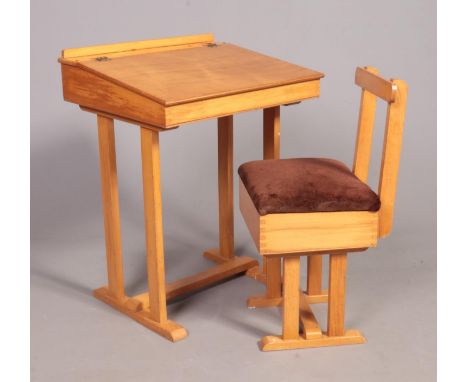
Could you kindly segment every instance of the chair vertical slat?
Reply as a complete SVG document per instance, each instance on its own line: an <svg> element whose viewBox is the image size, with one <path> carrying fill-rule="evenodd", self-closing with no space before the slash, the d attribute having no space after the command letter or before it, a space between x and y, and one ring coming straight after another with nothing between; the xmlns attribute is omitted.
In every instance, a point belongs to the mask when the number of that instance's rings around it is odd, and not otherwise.
<svg viewBox="0 0 468 382"><path fill-rule="evenodd" d="M397 88L395 102L388 104L385 133L380 175L379 190L379 195L381 202L381 207L379 211L379 237L387 236L391 232L393 220L393 216L398 174L405 114L406 109L407 89L407 84L401 80L393 80L392 82Z"/></svg>
<svg viewBox="0 0 468 382"><path fill-rule="evenodd" d="M372 142L377 96L363 88L362 89L359 118L355 149L355 153L353 169L354 174L362 181L367 183L370 159L371 155ZM378 69L371 67L365 67L366 70L374 74L378 74Z"/></svg>

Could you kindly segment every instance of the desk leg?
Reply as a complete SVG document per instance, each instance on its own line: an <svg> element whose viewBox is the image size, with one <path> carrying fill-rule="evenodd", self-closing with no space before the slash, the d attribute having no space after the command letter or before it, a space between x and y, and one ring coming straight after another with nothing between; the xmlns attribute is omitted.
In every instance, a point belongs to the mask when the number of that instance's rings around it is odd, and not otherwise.
<svg viewBox="0 0 468 382"><path fill-rule="evenodd" d="M115 148L114 125L113 119L97 115L98 126L99 148L103 211L104 221L108 280L108 293L118 300L124 299L125 295L124 289L123 270L120 229L119 198Z"/></svg>
<svg viewBox="0 0 468 382"><path fill-rule="evenodd" d="M274 306L279 303L281 296L281 259L272 257L263 256L263 271L255 270L250 271L248 275L254 278L265 282L267 289L266 297L259 296L250 298L247 303L249 307L261 307ZM275 107L267 108L263 110L263 159L280 159L280 106Z"/></svg>
<svg viewBox="0 0 468 382"><path fill-rule="evenodd" d="M234 258L234 222L233 199L233 115L218 118L218 192L219 214L219 249L212 249L205 252L203 256L218 263L222 263Z"/></svg>
<svg viewBox="0 0 468 382"><path fill-rule="evenodd" d="M145 128L141 128L141 144L145 221L147 261L148 286L149 306L149 318L161 326L161 330L167 330L169 336L173 337L172 340L177 340L183 338L187 335L186 331L181 327L174 329L174 324L167 326L166 286L165 281L164 256L163 230L162 219L162 203L160 187L160 163L159 140L159 133Z"/></svg>

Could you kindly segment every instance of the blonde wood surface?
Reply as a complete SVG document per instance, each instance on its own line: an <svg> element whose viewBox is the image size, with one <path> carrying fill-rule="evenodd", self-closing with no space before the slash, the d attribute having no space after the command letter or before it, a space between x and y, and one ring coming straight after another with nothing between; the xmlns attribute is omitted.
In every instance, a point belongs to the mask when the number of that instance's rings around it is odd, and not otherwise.
<svg viewBox="0 0 468 382"><path fill-rule="evenodd" d="M320 93L320 84L319 80L314 80L269 88L215 98L166 107L165 112L166 117L165 126L173 126L204 119L229 115L241 112L249 111L312 98L318 97Z"/></svg>
<svg viewBox="0 0 468 382"><path fill-rule="evenodd" d="M280 106L275 107L267 108L263 110L263 159L280 159Z"/></svg>
<svg viewBox="0 0 468 382"><path fill-rule="evenodd" d="M132 299L123 300L117 299L111 294L107 288L104 287L94 290L93 294L96 298L111 306L117 310L133 319L153 331L173 342L174 342L184 339L188 334L185 328L174 322L169 320L162 322L156 322L152 317L151 313L146 309L142 309L138 311L128 308L128 302Z"/></svg>
<svg viewBox="0 0 468 382"><path fill-rule="evenodd" d="M300 286L300 257L289 257L284 259L283 264L284 283L283 296L283 328L282 335L283 339L295 339L299 338L299 322Z"/></svg>
<svg viewBox="0 0 468 382"><path fill-rule="evenodd" d="M167 283L166 288L166 297L168 301L186 294L193 293L200 289L207 287L229 278L237 274L242 273L251 268L258 265L257 261L249 257L241 256L237 256L233 258L199 273L192 275ZM148 292L133 296L133 299L141 303L141 306L133 304L135 310L144 309L149 308L149 296Z"/></svg>
<svg viewBox="0 0 468 382"><path fill-rule="evenodd" d="M167 321L166 293L165 286L164 251L162 217L162 204L160 186L160 164L159 141L159 133L154 131L141 128L141 145L143 184L146 242L149 306L150 318L160 323Z"/></svg>
<svg viewBox="0 0 468 382"><path fill-rule="evenodd" d="M259 244L261 253L265 255L283 253L346 249L351 248L374 247L377 242L377 228L378 214L365 211L351 211L345 212L303 213L299 214L290 213L265 215L265 220L260 229L260 239Z"/></svg>
<svg viewBox="0 0 468 382"><path fill-rule="evenodd" d="M99 60L103 61L117 58L122 57L139 55L153 53L159 53L161 52L195 48L209 46L214 42L199 42L197 43L192 43L177 45L165 46L149 48L139 50L135 50L121 51L109 53L101 54L96 54L79 57L67 58L59 57L58 62L63 64L68 65L80 66L79 63L93 60Z"/></svg>
<svg viewBox="0 0 468 382"><path fill-rule="evenodd" d="M88 108L105 112L124 118L129 119L149 125L165 127L165 118L163 106L141 95L119 86L92 73L83 70L77 67L66 65L62 65L62 72L63 94L65 100Z"/></svg>
<svg viewBox="0 0 468 382"><path fill-rule="evenodd" d="M260 247L259 243L260 235L260 230L264 223L263 217L259 215L255 207L253 202L248 193L242 181L239 178L239 207L242 215L256 247L260 253Z"/></svg>
<svg viewBox="0 0 468 382"><path fill-rule="evenodd" d="M372 93L382 99L388 102L394 102L395 98L395 92L396 90L393 83L374 73L372 69L368 70L358 67L355 74L355 83L362 88Z"/></svg>
<svg viewBox="0 0 468 382"><path fill-rule="evenodd" d="M274 159L280 159L280 106L276 107L268 108L263 110L263 160ZM272 265L267 264L273 260L270 260L264 257L263 264L263 271L265 274L267 281L270 277L268 271L276 273L280 272L281 262L276 265L279 269L274 270Z"/></svg>
<svg viewBox="0 0 468 382"><path fill-rule="evenodd" d="M109 292L115 299L119 300L125 298L124 285L123 268L121 242L120 223L119 196L116 162L114 124L113 120L103 116L97 115L98 129L101 181L106 250L108 281L108 288Z"/></svg>
<svg viewBox="0 0 468 382"><path fill-rule="evenodd" d="M292 253L299 253L331 251L343 249L363 249L376 246L378 234L378 213L363 211L333 212L298 213L271 214L260 216L254 205L241 180L239 180L239 204L242 215L257 248L261 254L271 256Z"/></svg>
<svg viewBox="0 0 468 382"><path fill-rule="evenodd" d="M273 258L269 259L266 263L266 297L269 298L274 298L281 297L282 282L281 271L281 257L276 257L278 258Z"/></svg>
<svg viewBox="0 0 468 382"><path fill-rule="evenodd" d="M218 181L219 221L219 230L220 240L219 244L220 256L231 259L234 255L234 231L233 190L233 115L218 119Z"/></svg>
<svg viewBox="0 0 468 382"><path fill-rule="evenodd" d="M372 93L363 88L362 89L357 133L353 169L354 174L363 182L367 183L368 174L371 155L373 132L375 117L376 105L377 97ZM378 69L371 67L364 67L367 71L374 74L378 74Z"/></svg>
<svg viewBox="0 0 468 382"><path fill-rule="evenodd" d="M322 255L312 255L307 257L307 287L306 291L308 295L319 295L322 291Z"/></svg>
<svg viewBox="0 0 468 382"><path fill-rule="evenodd" d="M352 211L346 212L303 213L299 214L272 214L263 216L258 219L259 231L259 247L261 255L277 255L283 253L302 253L356 248L358 249L376 246L378 230L378 214L365 211Z"/></svg>
<svg viewBox="0 0 468 382"><path fill-rule="evenodd" d="M114 114L108 113L101 111L88 108L84 106L80 106L80 109L84 111L116 120L122 121L131 124L137 125L146 129L154 130L160 132L162 132L172 130L178 128L178 126L176 126L169 128L160 128L160 127L148 124L141 123L140 121L136 121L131 119L119 116Z"/></svg>
<svg viewBox="0 0 468 382"><path fill-rule="evenodd" d="M379 211L379 236L382 237L389 235L392 229L394 208L401 150L407 95L407 85L404 81L398 80L392 80L392 84L397 88L395 102L388 105L386 122L385 135L381 167L379 189L379 195L381 202L381 207Z"/></svg>
<svg viewBox="0 0 468 382"><path fill-rule="evenodd" d="M250 296L247 300L247 306L250 308L263 308L279 306L282 304L282 297L267 298L265 294L260 296ZM328 290L323 290L318 294L310 295L303 293L306 299L308 304L328 303Z"/></svg>
<svg viewBox="0 0 468 382"><path fill-rule="evenodd" d="M160 128L171 128L182 124L209 118L228 116L236 113L263 108L316 97L320 94L320 80L309 81L251 91L243 93L223 96L205 100L186 103L166 107L152 99L135 91L76 66L62 65L63 96L66 101L78 104L91 109L98 110Z"/></svg>
<svg viewBox="0 0 468 382"><path fill-rule="evenodd" d="M106 55L125 52L132 52L139 51L156 48L201 43L209 43L213 42L214 38L213 34L209 33L208 34L204 34L181 36L167 38L136 41L103 45L99 45L76 48L71 48L62 50L62 58L67 59L81 59L88 58L85 56L102 55Z"/></svg>
<svg viewBox="0 0 468 382"><path fill-rule="evenodd" d="M312 295L306 294L306 297L309 304L326 303L328 303L328 290L321 290L318 294L314 294Z"/></svg>
<svg viewBox="0 0 468 382"><path fill-rule="evenodd" d="M334 346L360 344L367 342L365 338L358 330L347 330L343 336L338 336L330 337L324 332L321 337L310 339L306 339L302 336L297 339L284 339L279 336L266 336L261 339L260 344L260 349L263 351L288 350L308 348Z"/></svg>
<svg viewBox="0 0 468 382"><path fill-rule="evenodd" d="M345 252L340 254L331 254L329 260L329 287L328 291L329 295L328 310L328 325L327 334L329 337L336 336L343 336L345 332L344 319L345 321L345 304L346 282L347 254Z"/></svg>
<svg viewBox="0 0 468 382"><path fill-rule="evenodd" d="M306 295L300 292L300 321L302 325L303 331L303 336L307 339L317 338L322 336L322 332L319 324L309 305Z"/></svg>
<svg viewBox="0 0 468 382"><path fill-rule="evenodd" d="M92 72L119 85L149 98L165 106L169 106L242 93L296 83L317 80L324 76L321 73L230 44L214 44L195 48L172 50L112 58L105 60L96 59L80 61L76 63L79 67Z"/></svg>

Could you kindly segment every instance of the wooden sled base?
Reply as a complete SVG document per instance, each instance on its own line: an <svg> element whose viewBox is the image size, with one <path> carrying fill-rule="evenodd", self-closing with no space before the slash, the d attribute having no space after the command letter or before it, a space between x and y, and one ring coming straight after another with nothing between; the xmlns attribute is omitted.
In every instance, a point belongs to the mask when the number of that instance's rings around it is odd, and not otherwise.
<svg viewBox="0 0 468 382"><path fill-rule="evenodd" d="M129 298L122 300L118 300L110 295L106 287L95 289L93 295L98 299L118 310L151 330L171 341L174 342L184 339L188 334L185 328L175 322L168 320L162 323L159 323L150 318L149 311L148 309L142 309L138 311L132 310L128 301L133 299Z"/></svg>
<svg viewBox="0 0 468 382"><path fill-rule="evenodd" d="M136 296L119 299L115 298L109 291L107 287L102 287L94 290L93 295L98 299L102 301L128 316L153 331L173 342L186 338L188 334L185 328L175 322L168 320L162 322L158 322L150 317L148 292ZM171 282L166 285L166 299L170 300L185 294L193 293L200 289L222 281L240 273L244 273L249 269L258 265L257 260L244 256L236 256L214 266L209 269L193 275Z"/></svg>
<svg viewBox="0 0 468 382"><path fill-rule="evenodd" d="M357 330L347 330L343 336L337 336L329 337L326 333L322 333L321 337L311 339L307 339L302 336L296 339L284 339L279 336L266 336L261 339L259 346L262 351L288 350L295 349L309 348L331 346L362 344L366 342L365 337Z"/></svg>

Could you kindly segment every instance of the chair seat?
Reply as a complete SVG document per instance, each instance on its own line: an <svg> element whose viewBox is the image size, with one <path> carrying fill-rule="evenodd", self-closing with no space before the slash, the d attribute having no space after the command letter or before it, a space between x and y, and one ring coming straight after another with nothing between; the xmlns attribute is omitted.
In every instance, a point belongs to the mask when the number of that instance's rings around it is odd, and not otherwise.
<svg viewBox="0 0 468 382"><path fill-rule="evenodd" d="M295 158L291 159L265 160L247 162L240 166L238 172L243 183L257 210L260 215L283 213L336 212L339 211L378 211L380 207L380 201L378 196L369 186L358 179L345 164L336 160L323 158Z"/></svg>

